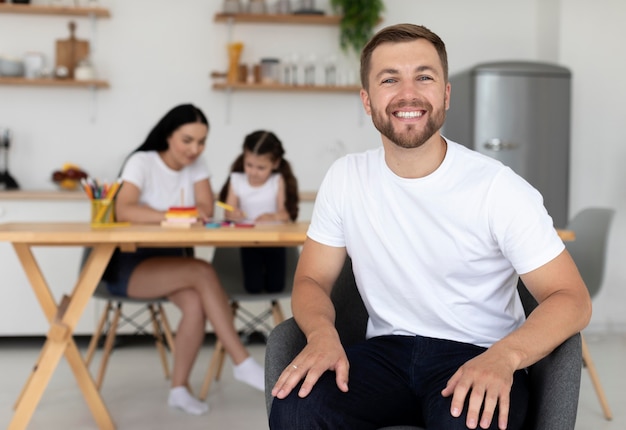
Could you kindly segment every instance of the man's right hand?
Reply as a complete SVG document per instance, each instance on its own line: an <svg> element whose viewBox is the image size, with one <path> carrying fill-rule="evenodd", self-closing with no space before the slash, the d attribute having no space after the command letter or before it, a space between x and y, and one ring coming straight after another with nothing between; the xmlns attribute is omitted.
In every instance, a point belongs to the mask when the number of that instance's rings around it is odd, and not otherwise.
<svg viewBox="0 0 626 430"><path fill-rule="evenodd" d="M337 331L333 329L333 333L328 331L312 333L305 348L301 351L282 373L272 390L272 395L280 399L287 397L296 385L303 379L305 379L297 395L302 398L308 395L323 373L329 370L336 373L336 383L339 389L344 392L348 392L349 363L343 347L339 339Z"/></svg>

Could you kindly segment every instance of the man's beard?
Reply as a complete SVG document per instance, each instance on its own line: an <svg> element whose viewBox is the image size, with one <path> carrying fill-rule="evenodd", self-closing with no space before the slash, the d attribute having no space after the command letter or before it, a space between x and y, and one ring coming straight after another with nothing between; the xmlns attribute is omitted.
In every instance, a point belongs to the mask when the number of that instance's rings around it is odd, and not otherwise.
<svg viewBox="0 0 626 430"><path fill-rule="evenodd" d="M373 106L371 106L373 123L380 133L386 137L393 143L402 148L410 149L419 147L427 141L443 126L446 116L446 112L444 108L434 111L431 104L425 101L419 103L415 102L410 103L402 102L395 105L389 106L384 114ZM408 124L404 126L404 131L397 132L394 128L390 118L396 110L406 107L410 107L431 112L425 126L421 132L415 131L415 124Z"/></svg>

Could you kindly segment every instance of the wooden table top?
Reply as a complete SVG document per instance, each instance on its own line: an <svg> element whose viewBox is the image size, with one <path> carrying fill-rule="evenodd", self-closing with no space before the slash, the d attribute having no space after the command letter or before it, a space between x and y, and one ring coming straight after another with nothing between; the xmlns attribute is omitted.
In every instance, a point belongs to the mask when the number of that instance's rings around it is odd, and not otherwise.
<svg viewBox="0 0 626 430"><path fill-rule="evenodd" d="M123 226L103 227L92 227L90 223L66 222L16 222L0 224L0 240L15 243L24 243L35 246L92 246L98 244L117 244L122 248L147 246L151 247L166 246L200 246L204 245L215 246L300 246L305 240L309 222L303 222L279 224L258 224L251 228L235 227L207 228L199 223L188 228L164 227L157 224L132 224Z"/></svg>

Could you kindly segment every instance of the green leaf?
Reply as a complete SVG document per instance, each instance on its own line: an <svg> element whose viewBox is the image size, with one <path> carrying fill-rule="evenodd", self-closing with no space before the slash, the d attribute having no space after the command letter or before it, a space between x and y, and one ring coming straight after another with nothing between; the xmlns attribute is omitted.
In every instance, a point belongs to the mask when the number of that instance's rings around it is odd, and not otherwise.
<svg viewBox="0 0 626 430"><path fill-rule="evenodd" d="M330 0L331 7L335 13L342 15L340 26L340 47L346 52L352 50L358 54L373 35L373 30L377 23L384 9L384 5L383 0Z"/></svg>

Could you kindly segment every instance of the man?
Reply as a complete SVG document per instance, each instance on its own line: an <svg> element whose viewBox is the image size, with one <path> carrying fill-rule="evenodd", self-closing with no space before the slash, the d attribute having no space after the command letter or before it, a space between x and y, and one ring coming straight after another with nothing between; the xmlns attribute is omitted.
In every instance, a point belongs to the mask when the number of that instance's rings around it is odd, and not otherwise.
<svg viewBox="0 0 626 430"><path fill-rule="evenodd" d="M537 191L503 164L443 138L440 133L450 101L446 47L439 37L422 26L402 24L383 29L365 46L361 57L362 103L382 136L382 148L341 158L331 167L319 191L309 232L296 272L292 303L294 318L307 337L307 346L282 373L271 393L276 397L270 418L271 429L376 429L387 425L409 424L434 429L522 429L528 400L526 367L546 356L563 341L586 326L591 314L591 300L577 269L556 232ZM334 326L334 310L329 294L348 253L351 258L358 287L369 314L367 340L344 351ZM518 275L540 304L526 321L516 288Z"/></svg>

